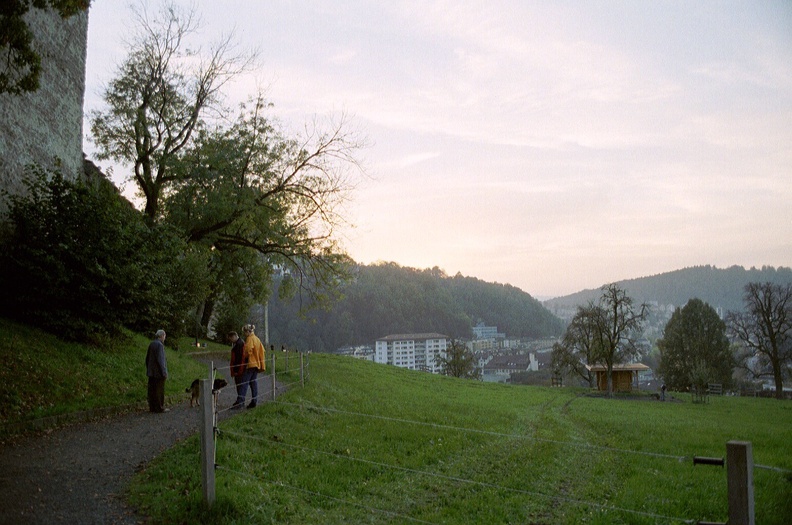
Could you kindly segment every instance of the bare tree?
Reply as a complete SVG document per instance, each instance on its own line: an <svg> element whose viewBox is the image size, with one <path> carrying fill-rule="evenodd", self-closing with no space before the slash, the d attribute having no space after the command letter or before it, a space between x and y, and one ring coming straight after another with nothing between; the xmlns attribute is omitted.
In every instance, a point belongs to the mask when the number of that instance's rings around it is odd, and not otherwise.
<svg viewBox="0 0 792 525"><path fill-rule="evenodd" d="M785 370L788 373L792 360L792 284L783 285L767 282L765 283L749 283L745 288L744 301L746 309L744 312L729 312L727 316L727 324L732 335L737 338L748 351L748 356L754 359L753 363L743 363L756 377L772 376L776 387L776 397L783 400L783 382Z"/></svg>
<svg viewBox="0 0 792 525"><path fill-rule="evenodd" d="M612 373L614 364L622 363L638 354L635 342L637 337L641 330L647 309L645 304L641 305L637 311L633 304L633 300L618 284L610 284L602 287L602 293L597 310L600 314L595 317L596 334L598 338L596 360L600 364L606 365L607 371L607 391L609 398L613 393L613 386Z"/></svg>
<svg viewBox="0 0 792 525"><path fill-rule="evenodd" d="M223 37L204 55L197 49L187 46L188 37L196 31L199 24L193 10L182 11L174 3L166 3L158 14L159 18L150 16L143 4L133 11L138 30L129 43L129 52L116 78L105 88L104 97L109 109L90 113L93 139L99 149L99 158L133 165L133 177L145 201L145 213L153 222L157 218L163 193L182 175L170 169L176 159L191 142L194 131L202 125L205 113L220 101L221 89L228 81L251 67L256 53L237 53L231 35Z"/></svg>
<svg viewBox="0 0 792 525"><path fill-rule="evenodd" d="M575 315L567 328L561 341L553 346L552 361L554 370L560 373L571 371L587 382L589 386L593 386L594 377L586 365L594 364L600 352L599 346L601 339L598 332L597 318L601 316L600 307L591 302L585 306L579 306Z"/></svg>

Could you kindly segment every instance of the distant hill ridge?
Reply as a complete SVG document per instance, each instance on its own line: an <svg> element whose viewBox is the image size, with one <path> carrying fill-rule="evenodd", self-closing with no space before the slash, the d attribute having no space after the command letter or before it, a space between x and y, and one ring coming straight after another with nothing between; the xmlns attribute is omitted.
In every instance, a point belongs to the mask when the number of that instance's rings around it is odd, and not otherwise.
<svg viewBox="0 0 792 525"><path fill-rule="evenodd" d="M617 281L637 303L654 302L664 305L682 306L693 298L699 298L715 308L721 307L726 311L737 311L743 309L744 286L750 282L770 282L780 284L792 283L792 268L764 266L760 269L754 268L746 269L741 266L732 266L723 270L710 265L691 267L651 276L621 281ZM598 289L588 289L567 296L555 298L544 302L544 306L553 311L576 307L598 298L602 292Z"/></svg>
<svg viewBox="0 0 792 525"><path fill-rule="evenodd" d="M318 351L333 351L340 347L373 343L379 338L394 334L435 332L462 339L472 337L472 327L480 322L512 337L539 338L558 336L563 332L563 323L529 294L513 286L487 282L461 275L449 276L437 268L420 270L390 263L357 266L352 280L342 287L343 298L326 311L310 311L304 318L299 311L299 299L281 300L276 292L269 303L269 323L271 340Z"/></svg>

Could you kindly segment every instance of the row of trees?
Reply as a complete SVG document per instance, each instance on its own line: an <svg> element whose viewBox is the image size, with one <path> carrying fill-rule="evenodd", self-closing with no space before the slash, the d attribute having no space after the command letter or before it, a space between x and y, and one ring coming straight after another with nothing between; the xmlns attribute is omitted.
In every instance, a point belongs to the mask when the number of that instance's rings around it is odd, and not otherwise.
<svg viewBox="0 0 792 525"><path fill-rule="evenodd" d="M748 283L744 290L744 310L728 312L725 322L720 319L713 308L700 300L694 299L682 308L675 311L664 330L664 336L658 343L661 355L659 372L670 388L681 389L694 385L703 387L710 381L730 385L735 367L744 370L753 378L769 377L773 379L777 398L783 398L783 380L792 376L792 284L766 283Z"/></svg>
<svg viewBox="0 0 792 525"><path fill-rule="evenodd" d="M212 318L220 332L243 325L253 304L266 301L270 293L272 274L279 269L292 277L281 293L302 295L306 304L324 304L346 276L350 261L336 242L335 228L344 220L338 213L361 171L354 155L363 145L345 119L307 126L303 134L287 134L267 114L270 106L259 92L235 113L222 105L224 85L255 66L255 52L238 52L230 36L223 38L205 53L190 41L200 27L195 13L167 3L158 13L148 13L144 5L134 12L136 30L130 37L128 54L104 92L105 109L90 114L92 136L100 158L131 168L131 178L144 202L143 214L124 209L124 205L97 204L93 185L71 184L57 177L35 183L46 189L16 200L4 241L9 246L32 244L46 238L51 253L38 246L5 261L7 282L16 281L22 297L11 299L26 308L7 307L7 312L41 312L42 317L76 320L84 312L68 311L76 304L90 305L94 313L90 329L110 333L135 315L119 311L139 309L150 302L169 314L141 316L139 320L178 333L204 331ZM68 283L70 300L56 307L27 289L36 276L22 267L34 259L39 274L49 271L60 276L49 288ZM34 239L25 229L29 226L23 210L41 206L40 194L50 200L50 217L39 219ZM141 288L144 279L156 293L144 302L128 298ZM86 273L74 270L82 263L95 266L91 283L85 283ZM72 215L57 210L64 198L74 199ZM105 232L93 236L81 224L94 224ZM177 262L186 266L172 276L170 267ZM71 237L64 237L63 226L68 219ZM95 297L82 292L98 286ZM178 306L165 297L180 297ZM83 330L68 330L73 338ZM97 206L107 213L97 217Z"/></svg>
<svg viewBox="0 0 792 525"><path fill-rule="evenodd" d="M773 377L777 398L783 398L783 381L792 375L792 284L785 285L767 282L746 284L744 298L745 309L739 312L729 311L725 323L710 305L696 298L690 300L684 307L676 309L664 330L663 337L657 342L662 357L657 371L670 389L681 390L714 382L730 385L735 367L743 368L756 378ZM598 302L579 307L561 341L553 348L553 366L556 371L575 373L591 386L594 379L586 365L597 364L606 365L608 372L608 394L612 394L611 372L613 365L638 357L635 341L639 334L646 311L645 305L635 308L630 297L617 285L609 285L602 288L602 294Z"/></svg>

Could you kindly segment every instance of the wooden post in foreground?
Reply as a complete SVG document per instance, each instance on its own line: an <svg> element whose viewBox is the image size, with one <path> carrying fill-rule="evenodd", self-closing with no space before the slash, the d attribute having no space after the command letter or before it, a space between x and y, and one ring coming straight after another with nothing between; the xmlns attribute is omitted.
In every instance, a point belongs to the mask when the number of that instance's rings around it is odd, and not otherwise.
<svg viewBox="0 0 792 525"><path fill-rule="evenodd" d="M752 442L736 441L730 441L726 443L727 452L726 456L727 466L728 508L728 525L755 525L755 512L754 499Z"/></svg>
<svg viewBox="0 0 792 525"><path fill-rule="evenodd" d="M202 485L204 500L210 509L215 500L214 431L212 381L208 379L201 379L200 383L201 421L200 420L201 443L201 461Z"/></svg>

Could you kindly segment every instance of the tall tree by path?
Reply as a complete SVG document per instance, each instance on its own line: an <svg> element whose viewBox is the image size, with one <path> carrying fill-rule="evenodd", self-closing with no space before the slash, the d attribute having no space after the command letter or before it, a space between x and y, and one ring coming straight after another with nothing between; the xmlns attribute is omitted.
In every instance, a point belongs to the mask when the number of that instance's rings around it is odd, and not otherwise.
<svg viewBox="0 0 792 525"><path fill-rule="evenodd" d="M339 211L355 186L355 174L362 171L353 155L364 143L354 132L347 130L348 122L343 119L324 127L314 123L302 137L286 137L265 117L269 104L259 95L242 106L239 116L233 125L199 130L194 143L174 166L174 171L183 173L164 202L163 213L165 220L185 233L190 242L213 247L215 259L243 251L255 252L258 257L237 270L249 275L259 272L252 267L269 267L265 281L269 282L271 272L277 268L290 277L279 286L280 294L298 293L314 306L323 304L330 297L323 292L333 290L351 262L337 242L336 229L345 222ZM252 300L263 302L267 293L254 293Z"/></svg>
<svg viewBox="0 0 792 525"><path fill-rule="evenodd" d="M250 305L268 300L273 273L281 272L290 277L278 291L309 296L308 306L326 304L332 292L344 278L349 259L337 240L337 228L346 221L340 213L354 186L353 175L363 172L354 155L363 145L344 118L326 125L315 122L299 134L283 132L266 114L271 105L259 93L242 106L235 121L222 105L224 85L254 67L255 52L238 52L230 36L222 37L206 55L187 43L199 27L194 11L182 11L170 2L153 18L142 5L134 12L138 28L117 77L110 82L103 96L108 109L91 113L92 136L102 157L133 167L131 176L145 202L144 213L150 224L174 225L196 249L205 251L213 279L207 296L195 309L195 332L205 329L217 305L225 318L234 319ZM225 283L239 284L232 291Z"/></svg>
<svg viewBox="0 0 792 525"><path fill-rule="evenodd" d="M255 52L237 52L232 35L223 36L206 54L188 44L189 37L198 30L199 21L194 11L181 9L173 3L167 3L154 15L148 12L144 3L133 10L136 30L131 39L127 57L120 67L118 76L109 83L103 95L108 108L103 111L93 111L90 118L93 140L99 149L98 158L133 165L132 177L145 201L145 213L152 222L158 218L162 197L183 174L171 169L175 161L192 142L194 132L205 123L206 113L211 109L223 110L217 106L221 100L221 88L231 79L250 69L255 60Z"/></svg>

